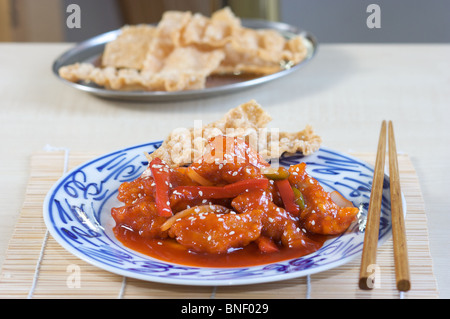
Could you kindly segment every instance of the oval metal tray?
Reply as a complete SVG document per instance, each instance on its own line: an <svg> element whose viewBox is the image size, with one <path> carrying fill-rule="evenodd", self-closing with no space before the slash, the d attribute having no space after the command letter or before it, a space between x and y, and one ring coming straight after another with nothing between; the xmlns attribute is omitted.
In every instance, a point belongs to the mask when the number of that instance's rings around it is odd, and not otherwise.
<svg viewBox="0 0 450 319"><path fill-rule="evenodd" d="M89 39L78 44L64 53L55 60L52 67L54 74L65 83L75 88L101 97L119 100L144 101L173 101L207 97L217 95L234 92L247 88L256 86L276 79L287 75L296 71L312 59L317 51L317 42L314 36L306 31L300 30L294 26L279 22L274 22L262 20L256 20L242 19L242 26L255 29L275 29L288 39L295 35L299 35L304 39L307 49L307 56L303 61L296 65L273 74L257 77L243 77L239 76L233 77L212 77L207 79L206 88L198 90L189 90L173 92L157 91L118 91L106 89L93 83L81 82L75 83L64 79L59 76L58 71L60 67L76 63L94 63L100 59L105 47L106 43L113 41L121 33L120 29L108 32Z"/></svg>

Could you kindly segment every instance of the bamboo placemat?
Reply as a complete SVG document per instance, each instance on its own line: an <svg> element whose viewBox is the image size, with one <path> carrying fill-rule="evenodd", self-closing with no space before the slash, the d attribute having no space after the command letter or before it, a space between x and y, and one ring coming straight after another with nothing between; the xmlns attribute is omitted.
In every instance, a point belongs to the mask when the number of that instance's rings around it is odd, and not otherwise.
<svg viewBox="0 0 450 319"><path fill-rule="evenodd" d="M399 155L399 162L401 185L407 204L406 226L412 288L409 292L400 294L395 287L395 280L392 241L390 240L379 248L377 256L379 286L369 291L363 291L358 288L358 281L360 258L356 258L351 262L337 268L305 277L270 283L251 285L211 287L197 287L146 282L113 274L93 266L75 257L59 245L47 232L42 216L42 205L47 192L66 170L92 159L97 154L75 153L64 151L37 152L31 156L31 172L22 209L7 250L0 276L0 298L200 298L301 298L438 298L438 290L432 267L432 261L429 250L427 222L422 195L416 173L408 155L404 154ZM353 153L357 157L373 165L375 154Z"/></svg>

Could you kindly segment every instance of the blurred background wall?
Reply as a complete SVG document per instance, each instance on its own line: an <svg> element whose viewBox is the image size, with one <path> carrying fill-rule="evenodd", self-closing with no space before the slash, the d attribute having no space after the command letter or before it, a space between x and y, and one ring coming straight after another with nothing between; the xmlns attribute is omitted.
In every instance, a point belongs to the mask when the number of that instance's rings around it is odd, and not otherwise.
<svg viewBox="0 0 450 319"><path fill-rule="evenodd" d="M148 23L157 22L165 10L189 10L207 15L224 6L230 6L239 17L259 18L281 21L298 26L313 33L321 43L366 42L406 43L410 42L423 43L437 43L450 42L450 0L0 0L0 41L67 42L78 42L104 32L118 28L125 24ZM371 29L367 27L366 21L369 14L366 8L372 3L380 6L381 28ZM70 4L77 4L80 9L81 28L68 28L66 21L70 14L67 10Z"/></svg>

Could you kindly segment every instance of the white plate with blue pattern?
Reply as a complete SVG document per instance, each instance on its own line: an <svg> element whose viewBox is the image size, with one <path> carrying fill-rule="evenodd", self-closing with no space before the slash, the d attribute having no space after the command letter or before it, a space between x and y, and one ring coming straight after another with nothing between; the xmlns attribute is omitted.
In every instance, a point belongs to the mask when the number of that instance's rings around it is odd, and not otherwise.
<svg viewBox="0 0 450 319"><path fill-rule="evenodd" d="M119 185L126 181L134 180L144 171L148 164L144 152L150 153L161 145L161 141L126 148L94 159L68 172L53 186L46 196L43 208L44 218L47 228L56 241L72 254L93 265L116 274L148 281L185 285L212 286L252 284L276 281L305 276L340 266L361 255L364 237L356 221L345 233L327 241L318 251L302 257L270 264L249 267L223 268L194 267L174 264L152 258L127 248L116 239L113 233L114 221L110 215L111 208L122 204L116 198ZM367 213L374 167L354 157L323 147L319 151L307 157L300 154L280 157L280 164L287 166L306 161L308 173L319 181L327 191L337 190L345 197L353 202L355 206L362 208L362 216ZM379 237L379 246L391 237L390 196L389 178L386 174L384 181Z"/></svg>

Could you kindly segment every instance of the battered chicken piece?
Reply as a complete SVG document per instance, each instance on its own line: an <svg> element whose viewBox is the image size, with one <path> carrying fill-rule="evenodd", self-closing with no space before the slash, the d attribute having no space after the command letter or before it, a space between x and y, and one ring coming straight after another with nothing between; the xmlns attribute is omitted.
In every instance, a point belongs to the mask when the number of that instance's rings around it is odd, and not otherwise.
<svg viewBox="0 0 450 319"><path fill-rule="evenodd" d="M167 218L159 216L157 211L155 201L137 200L134 204L112 208L111 214L117 225L130 231L134 232L144 238L167 238L167 232L161 232L161 225L165 222Z"/></svg>
<svg viewBox="0 0 450 319"><path fill-rule="evenodd" d="M262 210L264 213L261 218L262 226L262 234L268 237L270 237L276 240L280 240L284 231L287 221L294 221L294 219L282 208L275 205L272 200L272 195L270 192L263 190L254 190L237 196L231 203L232 207L238 212L243 213L257 209Z"/></svg>
<svg viewBox="0 0 450 319"><path fill-rule="evenodd" d="M289 169L290 174L289 179L290 183L302 193L304 200L304 208L300 213L300 218L307 230L313 233L325 235L334 235L339 234L345 231L355 219L358 212L358 207L340 207L332 201L330 194L326 192L316 179L312 178L306 171L306 163L299 163L301 164L291 166Z"/></svg>
<svg viewBox="0 0 450 319"><path fill-rule="evenodd" d="M169 231L169 236L175 238L179 243L188 248L198 252L203 252L216 254L225 253L235 248L244 247L259 237L261 232L261 211L254 210L244 214L237 214L233 212L226 214L205 213L183 218L173 224Z"/></svg>
<svg viewBox="0 0 450 319"><path fill-rule="evenodd" d="M295 223L291 222L287 223L282 236L281 239L283 246L291 248L297 248L302 247L307 252L312 252L316 251L321 247L322 243L313 240L307 236L306 236L304 228L298 227Z"/></svg>
<svg viewBox="0 0 450 319"><path fill-rule="evenodd" d="M236 211L243 213L257 209L262 210L261 219L262 228L261 231L261 235L280 243L284 246L292 248L295 247L309 247L313 251L318 247L316 242L307 237L304 230L299 226L298 219L290 215L287 211L273 203L273 198L271 192L260 190L255 190L238 196L233 200L231 204Z"/></svg>

